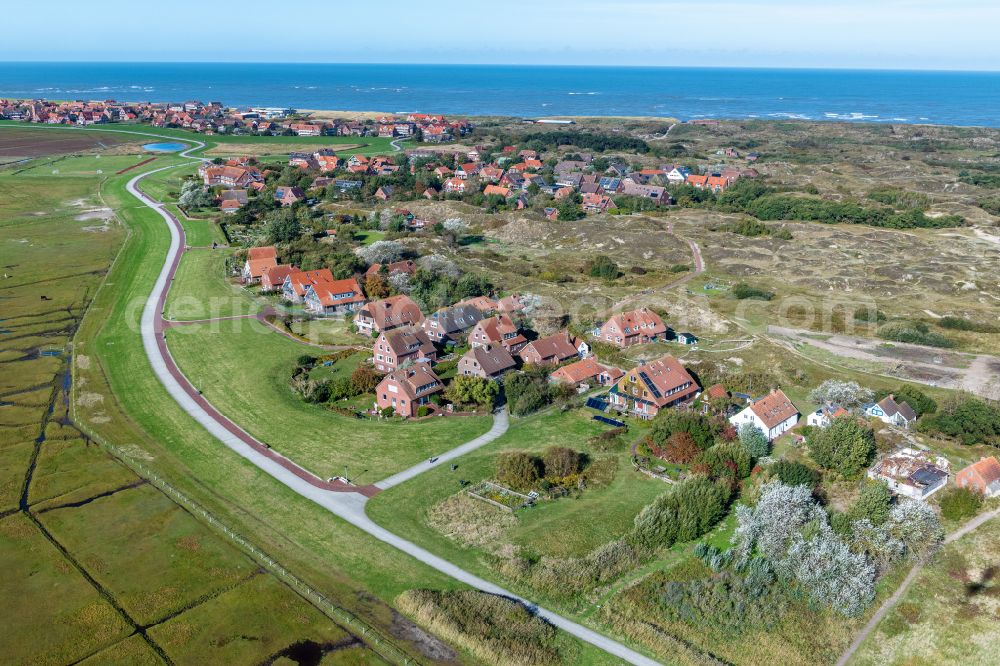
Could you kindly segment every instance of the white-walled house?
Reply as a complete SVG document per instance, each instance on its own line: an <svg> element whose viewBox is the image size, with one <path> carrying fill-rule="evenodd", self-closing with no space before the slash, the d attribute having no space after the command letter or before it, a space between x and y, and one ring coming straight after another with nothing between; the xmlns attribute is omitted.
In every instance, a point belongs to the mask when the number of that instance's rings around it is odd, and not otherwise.
<svg viewBox="0 0 1000 666"><path fill-rule="evenodd" d="M925 499L945 486L948 480L950 465L946 458L928 452L910 448L903 448L881 460L867 472L869 478L885 482L893 493L916 499Z"/></svg>
<svg viewBox="0 0 1000 666"><path fill-rule="evenodd" d="M897 403L895 399L894 395L890 394L877 403L866 405L865 410L866 415L879 419L886 423L903 427L907 427L916 422L918 416L908 403L904 402Z"/></svg>
<svg viewBox="0 0 1000 666"><path fill-rule="evenodd" d="M748 423L752 424L765 433L769 441L776 439L796 425L800 416L797 409L780 389L774 389L767 395L753 401L744 409L729 419L730 423L738 428Z"/></svg>

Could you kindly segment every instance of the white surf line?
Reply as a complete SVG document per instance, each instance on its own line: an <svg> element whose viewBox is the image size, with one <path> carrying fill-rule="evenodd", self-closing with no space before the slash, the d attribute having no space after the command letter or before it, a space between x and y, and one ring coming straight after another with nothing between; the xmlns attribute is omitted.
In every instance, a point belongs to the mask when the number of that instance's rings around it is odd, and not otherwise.
<svg viewBox="0 0 1000 666"><path fill-rule="evenodd" d="M159 299L167 290L170 265L181 249L181 235L162 206L146 200L136 187L144 176L175 167L170 166L137 175L127 183L126 190L136 199L162 217L171 232L171 243L161 271L143 309L140 330L147 357L159 381L179 405L211 434L233 451L300 495L307 498L377 539L415 558L436 570L479 590L518 601L556 627L612 655L637 666L657 666L658 662L616 641L516 595L457 566L376 524L365 513L367 498L359 493L331 492L311 485L274 461L261 454L230 432L188 395L169 371L157 343L155 326ZM205 147L202 142L189 139L195 146L177 155L198 161L188 153ZM117 130L124 133L163 137L159 135ZM410 479L425 469L411 473Z"/></svg>

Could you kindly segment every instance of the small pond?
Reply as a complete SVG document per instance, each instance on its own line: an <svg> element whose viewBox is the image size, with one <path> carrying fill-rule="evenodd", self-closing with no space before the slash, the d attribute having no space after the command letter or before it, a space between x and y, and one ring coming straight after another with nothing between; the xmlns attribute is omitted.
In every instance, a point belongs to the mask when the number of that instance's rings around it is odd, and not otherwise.
<svg viewBox="0 0 1000 666"><path fill-rule="evenodd" d="M151 143L143 145L143 147L146 151L157 152L177 152L187 148L187 144L172 142L166 142L162 143Z"/></svg>

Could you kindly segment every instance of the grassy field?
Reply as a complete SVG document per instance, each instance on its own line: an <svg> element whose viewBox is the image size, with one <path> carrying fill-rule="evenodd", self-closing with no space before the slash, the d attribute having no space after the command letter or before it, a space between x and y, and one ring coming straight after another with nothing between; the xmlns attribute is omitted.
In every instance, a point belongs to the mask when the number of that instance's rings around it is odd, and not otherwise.
<svg viewBox="0 0 1000 666"><path fill-rule="evenodd" d="M345 319L330 318L296 319L291 326L292 333L316 344L327 345L355 345L370 346L371 338L351 332L348 324Z"/></svg>
<svg viewBox="0 0 1000 666"><path fill-rule="evenodd" d="M618 460L617 472L609 486L585 490L579 498L568 497L540 502L536 507L517 511L515 523L499 536L496 546L505 541L523 546L537 555L570 556L581 554L624 533L639 510L667 488L666 484L633 471L628 461L630 455L627 446L608 453L595 450L587 443L588 438L609 428L594 421L584 409L566 412L550 411L514 421L507 433L496 441L461 458L455 471L443 467L432 470L413 481L399 485L378 495L369 502L369 515L379 523L454 562L488 577L497 576L483 561L484 550L465 548L429 525L428 514L433 507L460 491L459 479L474 483L493 477L495 454L506 449L523 449L538 452L551 445L567 446L584 452L596 459L610 454ZM629 433L629 440L641 436L641 427Z"/></svg>
<svg viewBox="0 0 1000 666"><path fill-rule="evenodd" d="M443 418L420 423L380 422L349 419L323 407L304 403L288 389L288 379L298 356L310 352L310 348L275 334L257 321L242 320L218 325L190 325L169 334L168 343L172 354L183 371L215 406L275 449L323 477L330 477L348 472L347 476L357 483L371 483L475 437L489 429L489 417Z"/></svg>
<svg viewBox="0 0 1000 666"><path fill-rule="evenodd" d="M182 648L165 651L138 626L157 623L177 612L176 620L227 591L258 580L282 590L281 604L293 619L309 617L309 627L290 621L267 630L267 649L280 651L311 637L346 636L345 632L250 561L233 546L140 479L100 447L84 440L67 413L79 409L88 413L88 426L105 426L116 443L136 448L145 433L120 427L110 415L117 408L113 396L100 386L107 379L96 355L76 354L72 397L65 395L69 340L75 339L77 351L87 348L88 333L76 330L79 325L92 331L106 323L108 311L129 312L130 279L143 271L123 269L121 257L105 282L105 274L123 240L126 248L140 247L144 235L139 227L118 225L116 217L129 224L138 209L124 198L123 184L133 173L115 177L78 170L82 175L0 171L0 258L7 274L0 284L0 379L0 564L6 573L0 582L0 598L19 600L0 609L5 661L13 663L58 664L163 663L163 656L178 664L205 663L196 654L220 647L189 637ZM239 637L244 617L229 615L216 618L215 631ZM371 662L367 648L348 635L351 653ZM110 205L118 214L96 219L87 213ZM103 347L112 356L124 349L104 341ZM147 275L158 273L158 265L150 263ZM144 265L140 252L131 268ZM340 575L326 571L324 581ZM141 359L141 345L132 355Z"/></svg>
<svg viewBox="0 0 1000 666"><path fill-rule="evenodd" d="M217 249L192 249L185 252L177 271L167 299L165 316L169 319L184 320L196 320L250 314L260 310L259 305L225 272L225 261L235 250L221 248Z"/></svg>
<svg viewBox="0 0 1000 666"><path fill-rule="evenodd" d="M994 573L1000 559L1000 521L993 519L965 537L946 546L914 581L903 598L883 620L863 644L850 663L857 665L910 664L915 665L941 663L980 665L994 664L997 660L998 585Z"/></svg>
<svg viewBox="0 0 1000 666"><path fill-rule="evenodd" d="M87 566L94 578L113 595L134 620L142 625L152 625L237 585L256 574L256 565L243 554L211 534L187 512L151 486L140 486L95 499L87 504L54 509L43 513L40 519L58 540Z"/></svg>
<svg viewBox="0 0 1000 666"><path fill-rule="evenodd" d="M128 623L39 531L28 517L22 514L15 514L0 520L0 560L3 564L4 574L0 579L0 598L19 603L5 605L0 611L0 623L3 627L4 659L10 663L58 664L71 663L127 637L133 631Z"/></svg>

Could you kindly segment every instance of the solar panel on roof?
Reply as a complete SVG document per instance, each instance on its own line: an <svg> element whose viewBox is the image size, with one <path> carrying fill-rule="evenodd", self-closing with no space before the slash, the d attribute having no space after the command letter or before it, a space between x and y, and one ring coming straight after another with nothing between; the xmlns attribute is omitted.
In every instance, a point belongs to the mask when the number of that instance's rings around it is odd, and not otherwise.
<svg viewBox="0 0 1000 666"><path fill-rule="evenodd" d="M660 391L653 383L649 377L644 371L639 371L639 376L644 382L654 397L659 398L661 397Z"/></svg>

